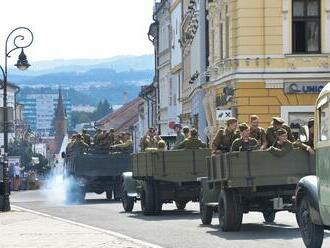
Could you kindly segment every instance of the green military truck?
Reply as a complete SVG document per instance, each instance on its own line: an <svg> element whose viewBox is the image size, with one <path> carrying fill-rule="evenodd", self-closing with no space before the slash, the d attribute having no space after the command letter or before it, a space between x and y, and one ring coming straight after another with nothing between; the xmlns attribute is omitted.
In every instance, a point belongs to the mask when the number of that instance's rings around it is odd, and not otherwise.
<svg viewBox="0 0 330 248"><path fill-rule="evenodd" d="M206 157L210 155L210 149L201 149L199 150L158 151L137 153L132 155L132 172L123 173L123 192L122 201L125 211L129 212L133 210L134 204L137 200L141 200L141 207L144 215L156 215L160 213L164 203L170 203L175 202L178 209L183 210L189 201L199 201L200 184L196 179L206 175Z"/></svg>
<svg viewBox="0 0 330 248"><path fill-rule="evenodd" d="M207 160L207 177L201 178L200 214L202 223L208 225L212 222L213 213L218 212L219 223L222 230L226 232L231 231L239 231L242 223L243 214L252 211L262 212L266 222L273 222L277 211L294 211L293 198L297 182L304 176L315 173L315 167L314 158L310 156L307 152L300 150L294 150L288 153L280 155L265 151L235 152L209 157Z"/></svg>
<svg viewBox="0 0 330 248"><path fill-rule="evenodd" d="M106 198L110 200L111 199L119 200L121 196L121 174L126 171L127 171L130 166L130 152L125 150L113 150L109 153L98 153L94 151L90 151L84 154L72 152L68 154L62 154L65 156L64 175L66 186L66 198L68 202L77 201L81 201L85 199L85 194L90 192L100 194L106 192Z"/></svg>
<svg viewBox="0 0 330 248"><path fill-rule="evenodd" d="M316 175L312 175L302 178L297 185L295 198L296 200L296 218L301 231L302 237L307 248L319 248L322 246L324 233L324 229L330 230L330 148L330 84L328 84L322 91L317 101L314 122L314 135L307 133L307 137L314 136L314 145L316 152Z"/></svg>

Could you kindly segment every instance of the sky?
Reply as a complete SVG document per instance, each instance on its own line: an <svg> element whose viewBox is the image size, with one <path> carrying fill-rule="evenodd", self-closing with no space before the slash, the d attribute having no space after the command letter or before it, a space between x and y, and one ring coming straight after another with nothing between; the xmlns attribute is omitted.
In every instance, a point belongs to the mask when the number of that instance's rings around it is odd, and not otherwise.
<svg viewBox="0 0 330 248"><path fill-rule="evenodd" d="M25 26L31 29L34 35L34 43L24 51L28 57L29 62L38 61L60 59L95 59L108 58L120 55L132 55L153 54L153 46L147 37L148 28L152 21L152 12L154 0L27 0L1 0L0 7L1 11L0 20L0 63L3 64L2 57L3 59L5 48L5 40L8 34L15 28L19 26ZM9 63L15 64L19 51L11 57L13 57ZM12 42L8 47L12 47Z"/></svg>

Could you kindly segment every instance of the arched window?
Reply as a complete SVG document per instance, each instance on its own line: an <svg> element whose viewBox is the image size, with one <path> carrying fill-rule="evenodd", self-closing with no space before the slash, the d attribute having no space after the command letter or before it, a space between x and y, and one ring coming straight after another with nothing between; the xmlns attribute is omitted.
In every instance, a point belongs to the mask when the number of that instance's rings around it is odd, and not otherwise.
<svg viewBox="0 0 330 248"><path fill-rule="evenodd" d="M321 53L321 44L320 11L320 0L293 0L292 9L292 49L293 53Z"/></svg>

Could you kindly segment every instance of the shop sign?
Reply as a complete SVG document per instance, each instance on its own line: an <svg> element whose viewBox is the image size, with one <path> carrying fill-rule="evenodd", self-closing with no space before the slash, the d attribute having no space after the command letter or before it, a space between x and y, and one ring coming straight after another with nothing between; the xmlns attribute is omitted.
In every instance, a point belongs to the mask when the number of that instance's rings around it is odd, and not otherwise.
<svg viewBox="0 0 330 248"><path fill-rule="evenodd" d="M325 86L327 84L324 82L320 82L316 83L310 82L312 83L285 83L284 89L285 93L292 94L319 94Z"/></svg>
<svg viewBox="0 0 330 248"><path fill-rule="evenodd" d="M216 110L217 120L222 121L228 120L229 119L233 117L233 111L229 109L218 109Z"/></svg>

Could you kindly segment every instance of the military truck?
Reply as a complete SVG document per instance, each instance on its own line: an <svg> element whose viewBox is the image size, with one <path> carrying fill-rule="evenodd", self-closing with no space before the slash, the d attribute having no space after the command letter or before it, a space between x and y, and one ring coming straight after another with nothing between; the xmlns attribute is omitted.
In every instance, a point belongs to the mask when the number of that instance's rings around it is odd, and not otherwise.
<svg viewBox="0 0 330 248"><path fill-rule="evenodd" d="M144 215L155 215L160 214L163 204L175 202L176 206L179 210L183 210L189 201L199 201L200 184L196 178L206 175L206 157L210 155L210 149L201 149L199 150L188 150L166 151L143 152L132 155L132 172L123 173L123 190L122 203L126 213L133 210L134 204L137 200L141 200L141 207Z"/></svg>
<svg viewBox="0 0 330 248"><path fill-rule="evenodd" d="M322 246L324 233L324 229L330 230L330 158L330 84L327 84L320 94L316 104L314 122L314 134L307 133L306 138L314 136L314 145L316 152L316 175L310 175L301 179L297 185L295 197L296 201L296 218L301 231L302 237L307 248L318 248Z"/></svg>
<svg viewBox="0 0 330 248"><path fill-rule="evenodd" d="M239 231L242 223L243 214L252 211L262 212L266 222L273 222L275 218L276 213L280 211L294 211L294 205L293 198L295 191L296 184L303 176L315 173L315 165L313 157L306 152L301 150L294 150L286 154L276 154L266 151L259 151L235 152L214 156L207 158L207 177L201 178L200 214L201 220L203 224L207 225L211 224L214 211L218 213L220 227L224 232L233 231Z"/></svg>
<svg viewBox="0 0 330 248"><path fill-rule="evenodd" d="M127 171L130 166L130 150L118 149L116 150L112 149L110 153L99 153L96 151L90 150L86 153L78 153L72 152L68 154L63 154L65 157L64 174L65 182L67 185L66 199L69 201L81 201L85 199L85 194L89 192L100 194L106 192L106 198L110 200L111 199L119 200L121 196L121 174L126 171Z"/></svg>

